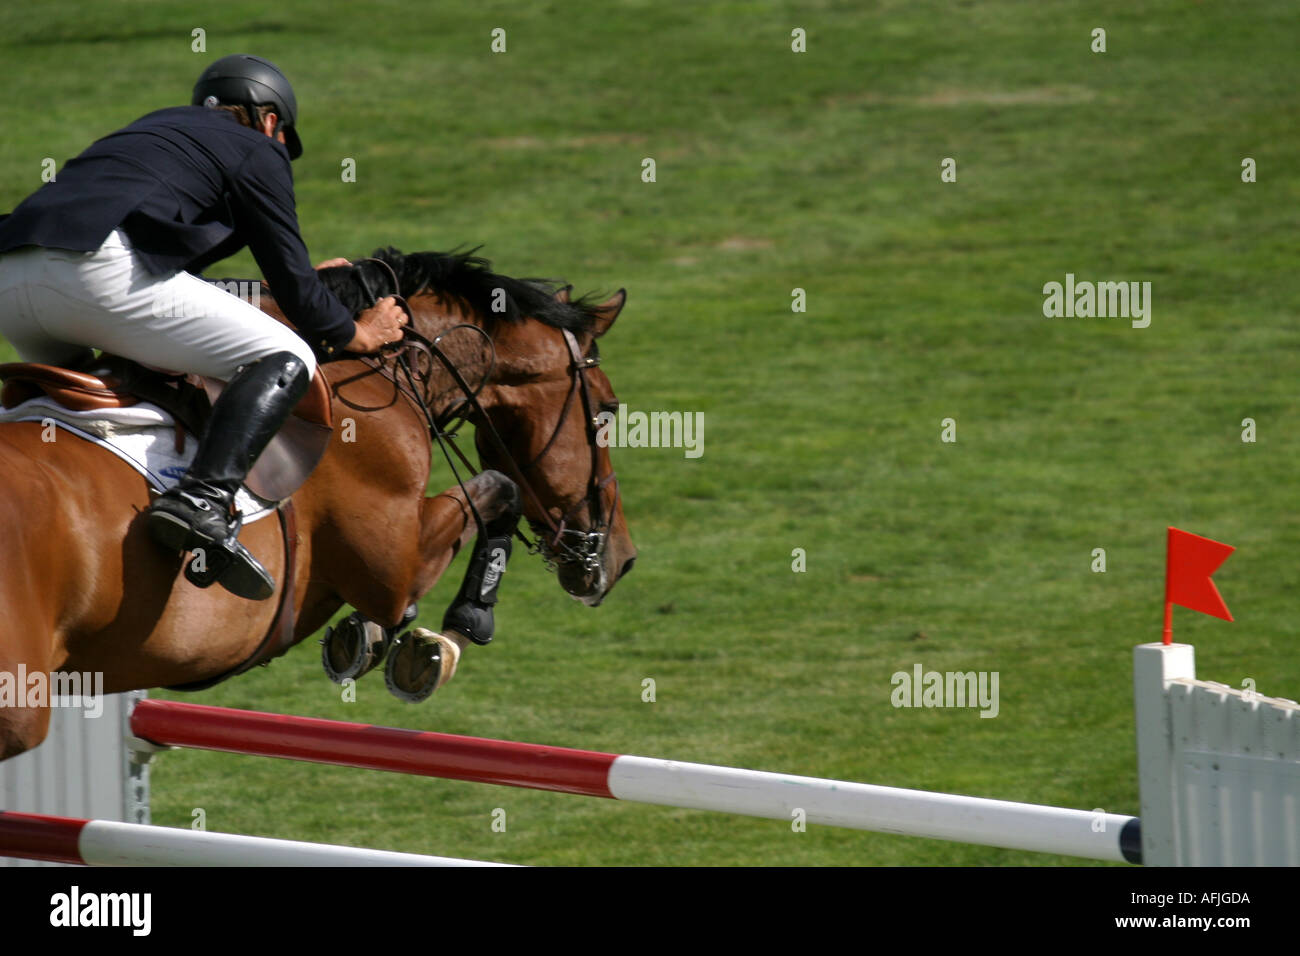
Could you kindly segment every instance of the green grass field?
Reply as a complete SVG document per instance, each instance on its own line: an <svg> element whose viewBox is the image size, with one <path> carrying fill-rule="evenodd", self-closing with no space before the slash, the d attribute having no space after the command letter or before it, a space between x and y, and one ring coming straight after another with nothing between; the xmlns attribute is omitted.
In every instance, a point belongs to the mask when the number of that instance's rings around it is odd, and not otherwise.
<svg viewBox="0 0 1300 956"><path fill-rule="evenodd" d="M306 155L295 165L301 226L314 258L479 244L502 273L564 277L582 291L628 288L629 305L601 348L620 398L634 409L704 412L704 455L691 461L678 448L614 450L639 564L596 611L570 601L536 560L517 559L504 585L495 644L468 653L456 681L421 707L399 704L372 673L349 704L322 674L314 640L259 671L185 700L757 768L1123 813L1138 813L1131 691L1131 647L1160 637L1165 526L1176 526L1238 546L1216 578L1236 623L1176 610L1175 637L1197 645L1200 676L1281 696L1300 695L1300 656L1292 649L1300 526L1292 500L1300 438L1295 240L1298 7L1286 0L1235 4L1014 2L466 4L228 3L196 17L166 3L51 3L0 11L3 75L0 210L37 188L43 156L62 161L145 112L184 101L202 66L227 52L255 52L278 62L296 84ZM261 759L177 752L154 762L154 822L185 827L201 807L209 829L533 864L1067 864L1065 858L717 815ZM998 671L1001 713L988 721L968 709L894 709L890 676L919 662L926 670ZM1077 279L1152 282L1151 327L1116 318L1044 318L1042 285ZM422 623L435 626L460 579L461 561L423 603ZM246 252L212 274L257 274ZM507 53L489 52L494 27L507 30ZM190 52L192 29L206 29L207 53ZM1258 182L1241 182L1242 158L1257 161ZM1093 28L1107 30L1107 52L1090 52ZM807 30L808 52L790 52L795 27ZM943 158L957 160L957 182L940 181ZM657 160L657 182L641 182L643 158ZM341 182L340 162L356 159L357 182ZM792 289L806 290L807 312L791 313ZM940 441L942 419L956 420L957 442ZM1106 573L1092 572L1093 548L1106 549ZM1257 442L1240 440L1245 417L1257 422ZM806 549L807 572L792 572L794 548ZM493 809L506 810L507 832L492 831ZM642 702L643 679L656 681L656 702Z"/></svg>

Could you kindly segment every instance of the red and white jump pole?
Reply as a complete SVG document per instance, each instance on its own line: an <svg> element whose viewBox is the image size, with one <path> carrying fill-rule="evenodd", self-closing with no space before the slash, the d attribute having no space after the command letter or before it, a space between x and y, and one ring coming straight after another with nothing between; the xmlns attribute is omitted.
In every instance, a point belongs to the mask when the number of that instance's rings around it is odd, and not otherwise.
<svg viewBox="0 0 1300 956"><path fill-rule="evenodd" d="M0 811L0 856L96 866L351 866L374 867L415 866L421 867L500 866L508 865L451 858L163 827L99 820L88 820L4 811Z"/></svg>
<svg viewBox="0 0 1300 956"><path fill-rule="evenodd" d="M800 809L809 823L1113 861L1142 862L1139 823L1136 817L683 762L148 699L137 703L130 722L132 734L154 744L263 756L561 792L791 821Z"/></svg>

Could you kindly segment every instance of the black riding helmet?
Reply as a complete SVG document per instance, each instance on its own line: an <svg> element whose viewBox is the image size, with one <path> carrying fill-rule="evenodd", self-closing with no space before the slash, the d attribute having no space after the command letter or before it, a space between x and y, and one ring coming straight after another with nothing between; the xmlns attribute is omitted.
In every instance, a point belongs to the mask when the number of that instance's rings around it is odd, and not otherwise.
<svg viewBox="0 0 1300 956"><path fill-rule="evenodd" d="M245 54L235 54L218 59L204 70L194 87L192 105L242 105L249 109L250 118L256 118L255 106L266 104L272 105L279 119L276 132L283 130L290 159L296 159L302 154L302 145L296 130L297 107L294 93L283 73L272 63L264 58Z"/></svg>

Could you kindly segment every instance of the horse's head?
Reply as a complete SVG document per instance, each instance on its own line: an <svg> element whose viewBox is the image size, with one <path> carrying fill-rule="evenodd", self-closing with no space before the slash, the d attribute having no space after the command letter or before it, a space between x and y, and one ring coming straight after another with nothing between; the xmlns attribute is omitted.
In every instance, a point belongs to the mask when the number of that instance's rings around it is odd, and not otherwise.
<svg viewBox="0 0 1300 956"><path fill-rule="evenodd" d="M622 290L603 304L570 300L567 287L553 293L553 284L492 274L486 261L465 253L419 253L405 256L390 249L377 253L393 270L412 310L413 328L428 340L436 340L473 389L487 377L478 397L484 415L469 411L482 467L501 471L520 484L525 516L565 591L588 606L596 606L635 562L636 552L628 531L609 450L597 442L597 414L618 406L610 380L600 367L596 342L613 324L627 298ZM430 402L442 416L462 405L463 393L444 374ZM456 327L466 323L475 325L491 339L492 350L484 349L483 337Z"/></svg>
<svg viewBox="0 0 1300 956"><path fill-rule="evenodd" d="M602 304L569 303L567 287L554 296L574 320L559 327L533 318L517 323L499 323L494 336L500 367L485 392L487 414L504 441L512 462L506 460L482 423L476 430L476 443L483 465L522 479L525 514L547 560L553 563L563 590L589 606L598 606L620 577L630 570L637 556L622 511L622 501L609 450L597 441L597 413L618 407L611 381L600 367L596 341L610 329L626 301L623 290Z"/></svg>

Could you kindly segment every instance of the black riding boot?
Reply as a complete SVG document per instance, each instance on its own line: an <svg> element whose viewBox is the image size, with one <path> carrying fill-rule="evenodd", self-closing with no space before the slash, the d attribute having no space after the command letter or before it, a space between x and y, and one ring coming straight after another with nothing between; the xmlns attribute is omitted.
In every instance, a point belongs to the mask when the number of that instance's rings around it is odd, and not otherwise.
<svg viewBox="0 0 1300 956"><path fill-rule="evenodd" d="M274 593L275 582L262 565L236 540L242 521L233 502L251 467L305 393L311 379L301 358L288 351L273 354L238 370L214 404L208 424L186 476L176 486L157 498L147 511L148 530L156 542L171 550L202 552L186 564L186 577L199 588L217 582L237 596L262 601Z"/></svg>

